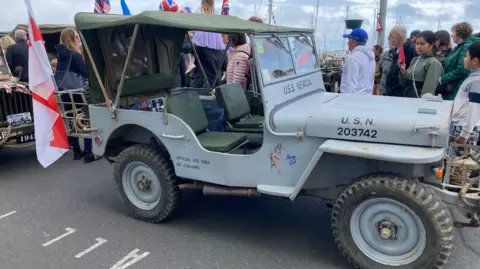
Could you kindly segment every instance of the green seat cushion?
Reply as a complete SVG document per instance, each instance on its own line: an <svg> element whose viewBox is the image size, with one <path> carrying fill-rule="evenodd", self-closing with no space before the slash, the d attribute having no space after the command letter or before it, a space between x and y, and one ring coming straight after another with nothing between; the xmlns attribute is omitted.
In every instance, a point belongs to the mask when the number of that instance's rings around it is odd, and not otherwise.
<svg viewBox="0 0 480 269"><path fill-rule="evenodd" d="M245 92L239 83L233 83L231 84L226 84L219 87L215 90L216 99L220 107L225 108L225 119L228 121L235 121L240 119L251 113L250 112L250 106L248 102Z"/></svg>
<svg viewBox="0 0 480 269"><path fill-rule="evenodd" d="M201 134L197 137L201 145L206 149L211 151L220 152L228 152L235 148L247 140L247 136L243 133L239 133L219 132L211 131L213 132L206 132Z"/></svg>
<svg viewBox="0 0 480 269"><path fill-rule="evenodd" d="M263 128L264 118L264 116L255 115L251 117L234 123L233 122L233 126L236 128L242 128L246 129L255 128Z"/></svg>
<svg viewBox="0 0 480 269"><path fill-rule="evenodd" d="M198 134L206 130L208 126L208 120L205 113L202 103L198 95L195 91L183 91L179 93L174 93L167 97L166 102L166 108L167 112L172 114L180 118L188 125L191 127L195 134Z"/></svg>

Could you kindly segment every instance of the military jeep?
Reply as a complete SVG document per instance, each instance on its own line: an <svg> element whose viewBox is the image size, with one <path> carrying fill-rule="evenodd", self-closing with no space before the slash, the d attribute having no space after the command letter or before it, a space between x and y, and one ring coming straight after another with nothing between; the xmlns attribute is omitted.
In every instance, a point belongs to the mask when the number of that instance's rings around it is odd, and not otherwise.
<svg viewBox="0 0 480 269"><path fill-rule="evenodd" d="M478 252L478 225L480 189L478 183L466 176L460 180L451 180L445 169L452 165L448 157L451 102L438 99L416 99L331 93L325 90L321 71L316 60L315 42L311 30L273 26L246 21L233 16L225 16L147 11L134 16L79 13L74 18L83 42L90 79L88 88L58 94L92 96L87 111L64 119L70 134L90 136L93 140L93 153L113 162L113 174L122 198L137 218L151 222L162 222L173 214L183 189L201 189L205 195L223 195L253 197L267 195L293 200L302 195L317 196L333 209L331 217L333 235L341 251L354 267L366 269L379 268L442 268L450 255L457 226L464 243ZM210 129L203 102L211 88L202 89L180 88L174 86L174 75L177 71L182 43L188 31L194 30L231 34L247 34L251 41L254 56L251 65L256 86L262 97L264 116L252 114L245 92L237 83L215 87L215 100L225 111L223 116L229 127L223 131ZM297 50L310 50L313 61L299 61ZM252 144L248 134L261 134L263 138L261 145Z"/></svg>

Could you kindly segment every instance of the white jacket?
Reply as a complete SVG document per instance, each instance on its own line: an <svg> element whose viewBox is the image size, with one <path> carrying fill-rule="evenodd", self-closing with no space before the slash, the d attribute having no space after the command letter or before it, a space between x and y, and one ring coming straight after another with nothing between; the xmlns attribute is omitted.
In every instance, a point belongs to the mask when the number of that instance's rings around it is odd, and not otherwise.
<svg viewBox="0 0 480 269"><path fill-rule="evenodd" d="M373 94L375 69L376 65L375 59L375 55L371 48L368 48L364 46L358 46L352 50L351 55L347 59L343 67L340 90L341 93L369 94Z"/></svg>
<svg viewBox="0 0 480 269"><path fill-rule="evenodd" d="M462 131L460 135L465 138L468 138L470 134L476 126L480 126L480 70L474 70L470 75L462 84L454 100L451 119L452 123L456 126L462 126Z"/></svg>

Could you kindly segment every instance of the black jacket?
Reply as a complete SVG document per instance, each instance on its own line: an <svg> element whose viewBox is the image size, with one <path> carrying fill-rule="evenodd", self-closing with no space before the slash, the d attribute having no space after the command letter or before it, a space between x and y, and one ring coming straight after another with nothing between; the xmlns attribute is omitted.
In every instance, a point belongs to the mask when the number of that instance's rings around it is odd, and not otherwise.
<svg viewBox="0 0 480 269"><path fill-rule="evenodd" d="M72 55L72 61L71 59L70 67L68 71L76 73L80 75L87 80L87 75L86 64L82 56L78 52L68 49L63 43L55 45L57 60L57 66L56 71L66 71L70 57Z"/></svg>
<svg viewBox="0 0 480 269"><path fill-rule="evenodd" d="M54 76L58 87L63 78L65 73L60 71L66 71L69 63L70 57L71 55L71 62L68 71L76 73L86 79L88 77L86 68L86 64L81 55L77 52L69 49L63 44L56 44L55 48L57 52L57 66L56 71ZM83 101L80 95L74 95L74 102L78 103L82 103ZM62 100L65 102L70 102L70 98L66 95L62 95ZM72 110L71 105L64 104L65 110ZM60 88L57 90L61 91L64 90Z"/></svg>
<svg viewBox="0 0 480 269"><path fill-rule="evenodd" d="M191 87L202 88L206 86L203 73L199 65L202 64L204 70L209 83L210 87L216 87L221 84L221 80L222 72L226 70L227 62L227 58L224 50L217 50L204 47L195 46L195 49L198 55L198 59L196 56L195 64L197 67L192 77Z"/></svg>
<svg viewBox="0 0 480 269"><path fill-rule="evenodd" d="M406 69L408 69L413 58L417 57L418 55L416 51L416 45L409 39L404 45L404 49L406 61Z"/></svg>
<svg viewBox="0 0 480 269"><path fill-rule="evenodd" d="M398 51L395 49L390 51L392 55L392 63L388 74L387 74L385 95L390 96L405 97L405 86L401 83L400 78L400 67L398 63L399 55ZM409 67L411 62L417 55L415 46L411 40L407 40L403 47L405 55L406 69Z"/></svg>
<svg viewBox="0 0 480 269"><path fill-rule="evenodd" d="M199 56L195 58L195 62L196 68L194 73L188 86L198 88L202 88L206 87L206 84L202 70L199 65L201 64L205 72L207 78L212 88L217 86L221 84L221 80L222 72L225 71L228 63L227 55L226 55L224 50L216 50L205 47L195 46L195 50ZM184 41L181 52L194 54L194 51L192 45L187 37Z"/></svg>
<svg viewBox="0 0 480 269"><path fill-rule="evenodd" d="M8 47L6 53L7 62L11 71L14 76L19 76L15 71L16 68L19 67L23 68L22 73L21 71L20 81L28 82L28 44L26 40L18 40L16 43Z"/></svg>

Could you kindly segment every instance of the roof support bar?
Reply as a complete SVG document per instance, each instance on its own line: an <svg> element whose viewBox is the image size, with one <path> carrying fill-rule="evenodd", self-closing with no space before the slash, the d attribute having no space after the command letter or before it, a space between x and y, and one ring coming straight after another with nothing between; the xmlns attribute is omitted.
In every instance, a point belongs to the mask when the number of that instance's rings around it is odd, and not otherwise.
<svg viewBox="0 0 480 269"><path fill-rule="evenodd" d="M199 59L198 54L195 48L195 45L192 40L189 34L188 33L186 34L192 47L194 54L195 54L196 62L198 62L198 66L199 65L205 79L208 88L209 87L211 86L209 81L207 77L204 69L202 63L201 65L200 57ZM197 66L197 63L196 64Z"/></svg>
<svg viewBox="0 0 480 269"><path fill-rule="evenodd" d="M221 62L221 68L222 68L224 64L227 57L228 49L229 46L231 42L232 38L232 37L233 36L229 35L228 41L226 45L225 46L224 54ZM215 82L220 78L221 78L223 74L223 70L216 76L215 81Z"/></svg>
<svg viewBox="0 0 480 269"><path fill-rule="evenodd" d="M112 112L112 102L108 93L105 87L101 78L98 70L88 45L82 33L82 31L79 31L79 34L82 40L82 43L86 51L86 53L93 68L96 77L104 97L107 108Z"/></svg>
<svg viewBox="0 0 480 269"><path fill-rule="evenodd" d="M116 117L115 113L120 101L120 98L122 91L125 79L127 69L132 57L135 42L138 35L139 27L140 29L140 24L136 24L134 30L131 42L129 47L127 56L123 70L118 88L117 87L117 92L114 105L113 104L112 118Z"/></svg>

